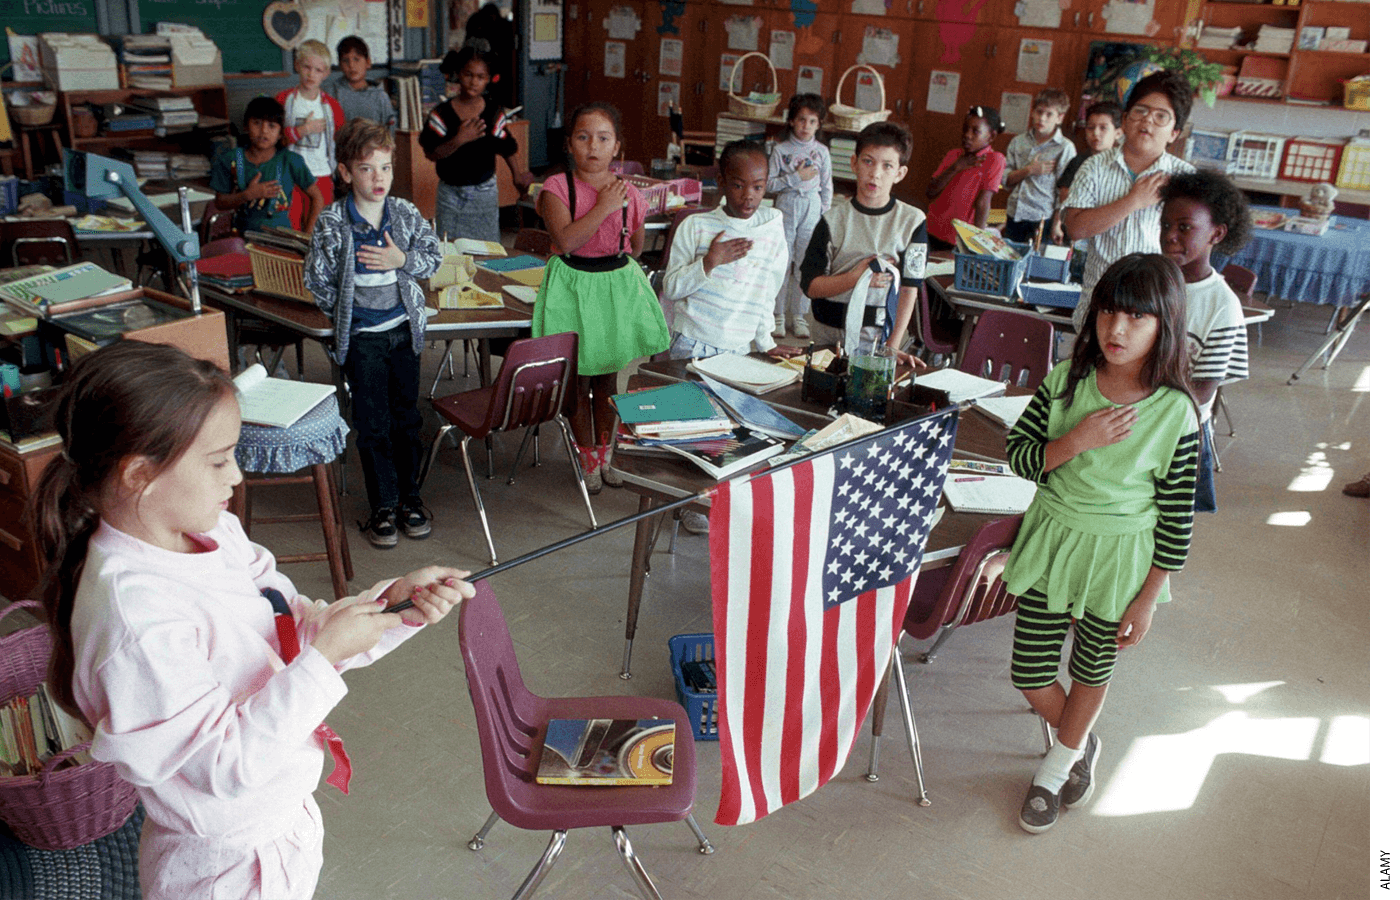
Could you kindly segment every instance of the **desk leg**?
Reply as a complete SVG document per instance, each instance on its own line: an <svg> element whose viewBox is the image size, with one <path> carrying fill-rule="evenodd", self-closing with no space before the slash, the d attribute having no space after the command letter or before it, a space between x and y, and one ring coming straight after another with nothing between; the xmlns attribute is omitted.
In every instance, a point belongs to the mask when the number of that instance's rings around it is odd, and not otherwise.
<svg viewBox="0 0 1400 900"><path fill-rule="evenodd" d="M237 314L232 308L225 308L224 312L229 358L229 372L237 375L239 360L238 331L236 322Z"/></svg>
<svg viewBox="0 0 1400 900"><path fill-rule="evenodd" d="M1315 353L1296 371L1288 379L1285 386L1293 386L1309 368L1325 356L1322 368L1327 369L1349 340L1360 318L1369 308L1369 295L1363 301L1342 316L1338 316L1342 309L1338 306L1334 313L1328 335ZM1340 325L1340 330L1332 331L1332 325Z"/></svg>
<svg viewBox="0 0 1400 900"><path fill-rule="evenodd" d="M656 527L654 515L639 520L636 525L629 586L628 605L621 679L626 680L631 679L630 662L642 595L647 577L648 562L647 558L651 532ZM638 514L645 513L656 505L657 501L650 496L642 495L639 499Z"/></svg>
<svg viewBox="0 0 1400 900"><path fill-rule="evenodd" d="M885 715L887 707L893 661L891 659L891 666L887 670L873 699L870 711L871 729L871 748L866 780L872 783L878 782L879 743L883 734ZM893 652L898 653L899 649L897 643Z"/></svg>
<svg viewBox="0 0 1400 900"><path fill-rule="evenodd" d="M480 378L480 385L484 387L489 386L492 382L490 375L491 353L489 338L481 337L476 340L478 356L478 367Z"/></svg>

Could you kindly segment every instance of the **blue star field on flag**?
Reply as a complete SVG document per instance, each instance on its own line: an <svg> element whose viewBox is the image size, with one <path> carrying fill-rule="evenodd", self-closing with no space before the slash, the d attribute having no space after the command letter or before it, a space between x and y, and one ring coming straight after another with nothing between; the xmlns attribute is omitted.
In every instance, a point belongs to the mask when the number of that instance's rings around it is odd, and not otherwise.
<svg viewBox="0 0 1400 900"><path fill-rule="evenodd" d="M924 544L933 524L952 455L957 419L954 415L927 418L883 433L868 443L847 451L837 451L831 526L822 573L824 606L828 608L869 591L899 583L920 567Z"/></svg>

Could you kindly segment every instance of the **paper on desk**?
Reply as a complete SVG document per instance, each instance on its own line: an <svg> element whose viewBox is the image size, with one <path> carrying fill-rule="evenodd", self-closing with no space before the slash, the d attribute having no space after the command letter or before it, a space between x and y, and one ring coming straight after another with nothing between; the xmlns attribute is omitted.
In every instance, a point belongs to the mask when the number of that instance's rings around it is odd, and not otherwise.
<svg viewBox="0 0 1400 900"><path fill-rule="evenodd" d="M156 207L179 206L179 193L171 191L159 194L149 195L148 198ZM114 206L129 212L135 213L135 205L127 197L108 198L105 202L110 206ZM189 202L194 203L213 200L215 195L192 187L187 193Z"/></svg>
<svg viewBox="0 0 1400 900"><path fill-rule="evenodd" d="M954 274L955 270L955 260L951 259L944 260L934 259L930 259L925 268L925 277L950 276Z"/></svg>
<svg viewBox="0 0 1400 900"><path fill-rule="evenodd" d="M502 290L520 302L527 305L533 305L536 301L538 292L536 288L524 285L503 285Z"/></svg>

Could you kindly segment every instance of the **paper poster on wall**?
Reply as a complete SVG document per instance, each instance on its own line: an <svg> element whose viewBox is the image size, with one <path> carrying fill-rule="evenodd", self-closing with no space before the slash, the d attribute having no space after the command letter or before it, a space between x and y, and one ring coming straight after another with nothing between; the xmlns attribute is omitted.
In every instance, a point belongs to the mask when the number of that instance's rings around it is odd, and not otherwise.
<svg viewBox="0 0 1400 900"><path fill-rule="evenodd" d="M426 28L428 24L428 0L408 0L406 11L406 26L412 28ZM334 43L330 47L335 48Z"/></svg>
<svg viewBox="0 0 1400 900"><path fill-rule="evenodd" d="M606 41L605 48L604 73L606 77L617 78L625 77L626 44L619 41Z"/></svg>
<svg viewBox="0 0 1400 900"><path fill-rule="evenodd" d="M657 116L668 117L672 108L680 108L680 83L672 81L659 81L658 86L658 95Z"/></svg>
<svg viewBox="0 0 1400 900"><path fill-rule="evenodd" d="M762 25L761 19L753 16L731 16L725 22L725 27L728 37L728 49L748 52L758 50L759 35Z"/></svg>
<svg viewBox="0 0 1400 900"><path fill-rule="evenodd" d="M299 40L318 40L324 43L333 51L341 40L355 34L365 40L370 52L371 60L380 63L388 58L390 51L389 31L385 5L381 2L368 2L364 0L345 0L345 2L325 2L303 3L301 9L306 25L305 31ZM396 17L395 21L411 28L416 4L422 3L426 9L426 0L398 0L390 9Z"/></svg>
<svg viewBox="0 0 1400 900"><path fill-rule="evenodd" d="M1032 100L1032 95L1026 93L1012 92L1002 92L1001 97L1001 106L999 111L1005 127L1006 132L1016 134L1025 132L1028 126Z"/></svg>
<svg viewBox="0 0 1400 900"><path fill-rule="evenodd" d="M792 70L794 63L794 50L796 35L793 31L773 30L770 34L770 41L768 55L775 68L781 70Z"/></svg>
<svg viewBox="0 0 1400 900"><path fill-rule="evenodd" d="M1049 71L1053 42L1048 40L1022 39L1017 59L1016 80L1023 83L1046 84L1049 80Z"/></svg>
<svg viewBox="0 0 1400 900"><path fill-rule="evenodd" d="M873 73L865 70L858 70L855 74L855 82L854 105L862 109L873 111L884 109L884 100L882 84L882 80Z"/></svg>
<svg viewBox="0 0 1400 900"><path fill-rule="evenodd" d="M720 57L719 83L721 91L727 92L729 88L732 69L741 54L733 53L722 53ZM740 85L736 84L737 92L741 94L745 93ZM742 74L737 80L742 82Z"/></svg>
<svg viewBox="0 0 1400 900"><path fill-rule="evenodd" d="M1151 35L1158 29L1152 19L1156 0L1107 0L1102 9L1102 15L1105 21L1104 31L1110 33L1142 35Z"/></svg>
<svg viewBox="0 0 1400 900"><path fill-rule="evenodd" d="M961 73L949 71L934 71L930 73L926 109L930 112L952 114L958 112L958 96Z"/></svg>
<svg viewBox="0 0 1400 900"><path fill-rule="evenodd" d="M814 93L821 97L824 72L822 68L813 66L802 66L798 68L796 86L796 93Z"/></svg>
<svg viewBox="0 0 1400 900"><path fill-rule="evenodd" d="M563 41L562 6L559 0L530 0L526 13L529 30L527 59L541 61L562 59Z"/></svg>
<svg viewBox="0 0 1400 900"><path fill-rule="evenodd" d="M662 38L660 43L659 74L665 76L681 77L682 73L683 45L682 40L671 38Z"/></svg>
<svg viewBox="0 0 1400 900"><path fill-rule="evenodd" d="M899 36L890 30L873 26L867 26L864 33L862 49L856 60L860 64L884 66L894 68L899 64L898 44Z"/></svg>
<svg viewBox="0 0 1400 900"><path fill-rule="evenodd" d="M603 21L604 27L609 37L615 40L631 40L641 28L641 22L635 10L629 6L614 6Z"/></svg>
<svg viewBox="0 0 1400 900"><path fill-rule="evenodd" d="M878 15L882 16L887 14L886 4L885 0L852 0L851 7L852 14L874 15Z"/></svg>
<svg viewBox="0 0 1400 900"><path fill-rule="evenodd" d="M7 35L12 70L11 75L15 81L26 82L39 82L43 80L39 60L39 39L37 35L20 35L11 33Z"/></svg>
<svg viewBox="0 0 1400 900"><path fill-rule="evenodd" d="M387 31L388 57L395 59L402 59L406 57L406 30L405 26L406 0L388 0ZM370 51L373 57L373 46Z"/></svg>
<svg viewBox="0 0 1400 900"><path fill-rule="evenodd" d="M1062 5L1062 0L1018 0L1014 7L1014 11L1018 18L1019 25L1023 27L1037 27L1057 29L1061 27Z"/></svg>

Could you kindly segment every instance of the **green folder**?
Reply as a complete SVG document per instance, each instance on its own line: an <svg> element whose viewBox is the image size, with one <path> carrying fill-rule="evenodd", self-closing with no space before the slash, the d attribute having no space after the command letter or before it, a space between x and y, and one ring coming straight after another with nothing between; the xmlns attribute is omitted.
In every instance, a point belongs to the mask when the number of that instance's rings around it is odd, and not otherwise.
<svg viewBox="0 0 1400 900"><path fill-rule="evenodd" d="M702 388L695 382L679 382L661 387L639 391L614 395L611 400L622 422L630 424L715 418L717 414L714 406Z"/></svg>

